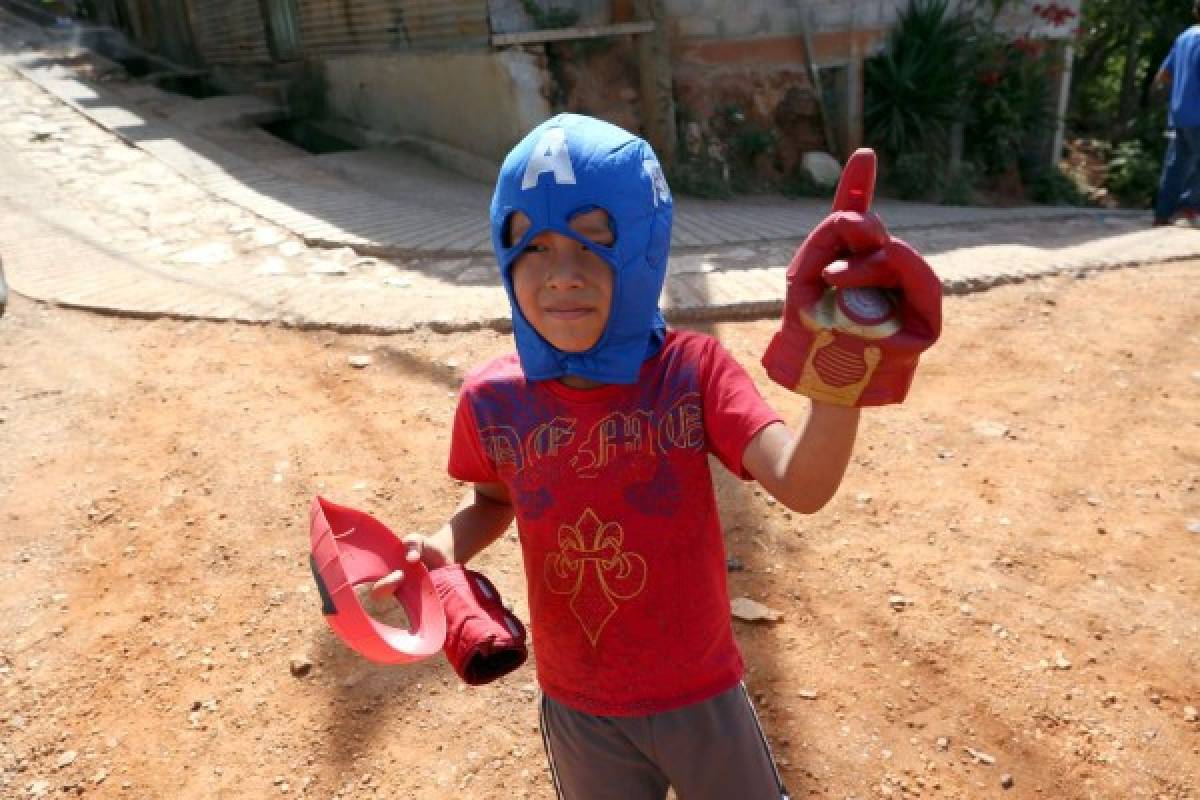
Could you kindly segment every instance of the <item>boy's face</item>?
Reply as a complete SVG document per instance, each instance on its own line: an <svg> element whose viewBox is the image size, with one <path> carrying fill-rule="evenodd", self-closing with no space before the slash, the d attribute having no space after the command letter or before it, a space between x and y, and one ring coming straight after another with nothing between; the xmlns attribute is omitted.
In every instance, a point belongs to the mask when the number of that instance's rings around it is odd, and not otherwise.
<svg viewBox="0 0 1200 800"><path fill-rule="evenodd" d="M584 352L596 344L605 330L609 317L613 293L613 276L611 268L601 257L575 239L552 231L546 231L533 238L511 268L513 291L522 314L528 322L546 342L563 352ZM613 245L614 237L607 213L601 208L575 215L570 224L572 230L586 239L606 247ZM517 242L529 228L530 220L518 211L509 222L508 241Z"/></svg>

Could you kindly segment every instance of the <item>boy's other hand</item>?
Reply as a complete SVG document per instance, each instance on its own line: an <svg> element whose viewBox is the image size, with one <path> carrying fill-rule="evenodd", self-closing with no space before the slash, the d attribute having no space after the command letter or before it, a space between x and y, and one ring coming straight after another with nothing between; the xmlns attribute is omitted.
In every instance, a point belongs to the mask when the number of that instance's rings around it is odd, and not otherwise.
<svg viewBox="0 0 1200 800"><path fill-rule="evenodd" d="M423 562L429 571L450 563L451 559L425 535L413 533L402 538L405 545L405 561L409 563ZM397 569L376 581L369 590L369 597L375 601L383 600L393 595L404 577L404 569Z"/></svg>

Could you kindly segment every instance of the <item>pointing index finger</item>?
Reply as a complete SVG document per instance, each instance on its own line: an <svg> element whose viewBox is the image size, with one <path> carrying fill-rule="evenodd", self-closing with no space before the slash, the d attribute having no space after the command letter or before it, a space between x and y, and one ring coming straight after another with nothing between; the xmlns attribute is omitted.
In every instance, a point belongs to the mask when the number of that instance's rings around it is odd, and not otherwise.
<svg viewBox="0 0 1200 800"><path fill-rule="evenodd" d="M850 157L846 163L839 181L833 204L833 211L850 211L864 213L868 211L873 200L876 172L876 155L871 148L859 148Z"/></svg>

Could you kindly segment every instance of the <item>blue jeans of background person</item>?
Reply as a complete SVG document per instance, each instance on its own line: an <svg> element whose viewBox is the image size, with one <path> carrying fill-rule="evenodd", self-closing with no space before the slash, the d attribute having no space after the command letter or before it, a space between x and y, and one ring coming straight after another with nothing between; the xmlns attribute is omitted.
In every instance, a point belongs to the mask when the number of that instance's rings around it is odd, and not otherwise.
<svg viewBox="0 0 1200 800"><path fill-rule="evenodd" d="M1174 135L1168 142L1154 213L1155 220L1166 222L1181 208L1196 209L1200 204L1200 127L1183 127L1174 129Z"/></svg>

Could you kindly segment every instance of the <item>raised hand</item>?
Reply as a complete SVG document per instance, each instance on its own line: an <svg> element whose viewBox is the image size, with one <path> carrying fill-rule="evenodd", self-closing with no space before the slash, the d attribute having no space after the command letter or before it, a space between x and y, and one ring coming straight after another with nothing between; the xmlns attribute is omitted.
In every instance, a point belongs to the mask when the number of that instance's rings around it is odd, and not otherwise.
<svg viewBox="0 0 1200 800"><path fill-rule="evenodd" d="M876 162L874 151L864 148L855 152L847 162L836 192L832 212L809 234L794 256L787 273L788 286L781 330L775 335L761 360L771 378L782 385L819 401L848 406L883 405L905 399L920 354L939 337L941 326L941 286L930 267L910 246L888 234L881 220L870 209L874 193Z"/></svg>

